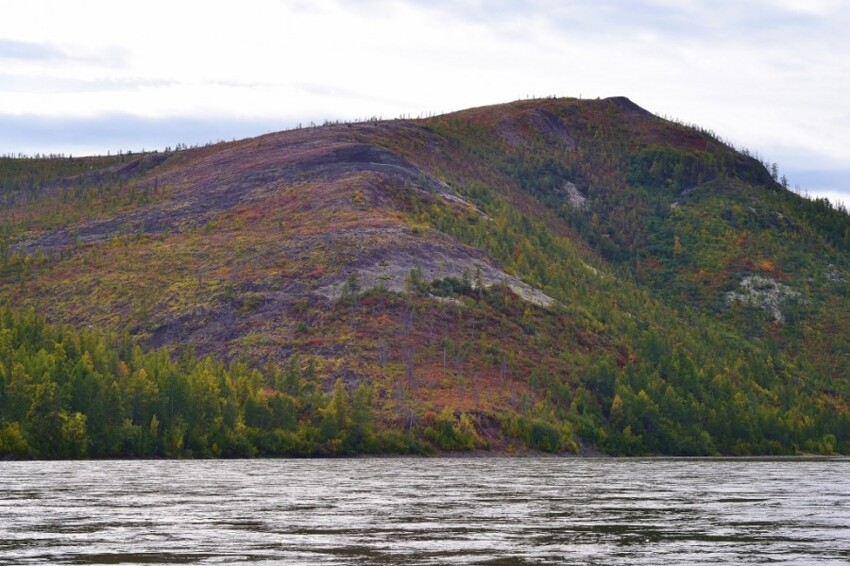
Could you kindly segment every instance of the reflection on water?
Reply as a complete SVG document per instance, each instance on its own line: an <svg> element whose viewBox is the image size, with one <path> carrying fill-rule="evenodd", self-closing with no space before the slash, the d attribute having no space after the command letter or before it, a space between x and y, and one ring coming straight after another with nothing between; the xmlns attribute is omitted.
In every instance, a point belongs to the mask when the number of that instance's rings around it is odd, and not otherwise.
<svg viewBox="0 0 850 566"><path fill-rule="evenodd" d="M848 564L850 559L850 459L809 460L537 459L490 458L486 459L405 459L89 462L0 462L0 564L238 563L339 564L742 564Z"/></svg>

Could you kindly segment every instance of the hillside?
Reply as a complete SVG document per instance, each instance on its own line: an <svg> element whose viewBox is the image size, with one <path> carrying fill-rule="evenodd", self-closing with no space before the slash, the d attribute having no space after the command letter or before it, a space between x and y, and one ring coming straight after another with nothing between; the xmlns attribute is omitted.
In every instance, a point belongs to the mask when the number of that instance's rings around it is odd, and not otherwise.
<svg viewBox="0 0 850 566"><path fill-rule="evenodd" d="M8 452L33 455L341 453L375 451L488 448L495 450L600 450L611 453L730 454L850 451L850 341L843 331L850 320L850 216L792 193L760 162L723 144L714 134L654 117L624 97L603 100L545 99L474 109L428 119L328 125L178 151L104 157L0 160L0 301L7 306L0 421ZM51 385L55 428L78 419L65 439L37 435L38 399ZM210 367L207 394L217 398L201 427L191 406L193 371ZM351 418L341 407L359 393L362 406L368 397L370 443L350 434ZM250 416L291 403L289 424ZM143 407L128 382L143 369L147 377ZM174 379L186 381L185 403L174 417ZM287 430L297 441L267 444L274 430ZM111 388L113 413L98 415ZM70 376L90 372L85 387ZM330 414L340 417L331 431Z"/></svg>

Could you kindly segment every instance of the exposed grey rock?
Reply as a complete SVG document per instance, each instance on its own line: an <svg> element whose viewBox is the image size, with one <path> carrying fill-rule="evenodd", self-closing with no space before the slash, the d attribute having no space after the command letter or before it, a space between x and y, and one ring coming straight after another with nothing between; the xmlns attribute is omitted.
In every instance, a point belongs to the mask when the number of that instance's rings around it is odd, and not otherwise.
<svg viewBox="0 0 850 566"><path fill-rule="evenodd" d="M845 283L846 279L843 277L833 265L828 265L825 274L829 281L837 283Z"/></svg>
<svg viewBox="0 0 850 566"><path fill-rule="evenodd" d="M738 303L759 308L770 313L777 322L784 322L785 318L781 308L787 301L801 299L801 293L788 286L780 283L772 278L760 275L750 275L742 280L739 286L739 292L731 291L725 295L727 305Z"/></svg>
<svg viewBox="0 0 850 566"><path fill-rule="evenodd" d="M435 248L421 249L412 245L400 253L386 254L374 254L375 262L359 266L350 273L330 284L315 289L315 293L332 300L340 297L347 277L353 273L362 289L381 288L400 293L405 290L407 279L412 269L420 268L424 280L431 281L450 277L462 279L465 275L474 279L479 272L481 281L486 288L496 284L504 284L525 301L536 305L548 307L555 303L554 299L493 265L484 257L476 257L471 251L459 246L448 253Z"/></svg>
<svg viewBox="0 0 850 566"><path fill-rule="evenodd" d="M574 183L567 181L563 185L561 192L572 207L578 210L584 210L587 206L587 198L582 194Z"/></svg>

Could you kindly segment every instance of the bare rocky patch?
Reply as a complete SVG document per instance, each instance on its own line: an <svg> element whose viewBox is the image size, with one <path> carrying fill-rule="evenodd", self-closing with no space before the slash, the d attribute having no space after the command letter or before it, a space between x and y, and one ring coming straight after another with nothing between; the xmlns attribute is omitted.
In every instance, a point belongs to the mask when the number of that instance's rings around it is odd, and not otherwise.
<svg viewBox="0 0 850 566"><path fill-rule="evenodd" d="M576 148L576 140L564 124L555 114L543 109L536 109L514 117L506 118L498 124L496 131L500 138L511 147L518 147L533 146L536 139L541 137L550 143L560 145L571 150Z"/></svg>
<svg viewBox="0 0 850 566"><path fill-rule="evenodd" d="M776 322L784 323L785 317L781 308L788 302L794 300L801 300L802 294L790 287L779 282L772 278L760 275L750 275L742 280L737 291L730 291L725 296L726 304L731 305L737 303L762 309L770 314Z"/></svg>
<svg viewBox="0 0 850 566"><path fill-rule="evenodd" d="M570 205L573 208L577 210L585 210L587 207L587 198L582 194L574 183L567 181L563 185L559 193Z"/></svg>
<svg viewBox="0 0 850 566"><path fill-rule="evenodd" d="M362 289L384 288L391 291L404 292L410 272L418 268L427 282L445 278L468 279L479 277L483 285L488 287L497 284L504 284L523 299L533 304L548 307L554 304L554 299L502 270L481 252L444 238L437 241L416 238L405 234L402 241L371 250L357 263L338 273L333 281L316 289L315 293L331 300L338 299L342 294L346 279L353 275Z"/></svg>

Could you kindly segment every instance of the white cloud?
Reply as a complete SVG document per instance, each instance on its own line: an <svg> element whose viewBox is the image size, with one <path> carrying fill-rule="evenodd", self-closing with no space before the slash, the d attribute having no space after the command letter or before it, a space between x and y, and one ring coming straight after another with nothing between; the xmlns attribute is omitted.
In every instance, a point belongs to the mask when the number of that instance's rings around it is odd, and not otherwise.
<svg viewBox="0 0 850 566"><path fill-rule="evenodd" d="M818 16L827 16L841 9L844 3L840 0L779 0L778 4L784 9L794 13Z"/></svg>

